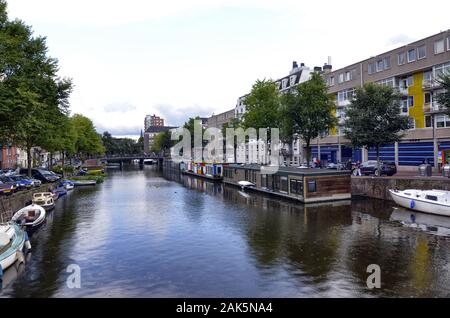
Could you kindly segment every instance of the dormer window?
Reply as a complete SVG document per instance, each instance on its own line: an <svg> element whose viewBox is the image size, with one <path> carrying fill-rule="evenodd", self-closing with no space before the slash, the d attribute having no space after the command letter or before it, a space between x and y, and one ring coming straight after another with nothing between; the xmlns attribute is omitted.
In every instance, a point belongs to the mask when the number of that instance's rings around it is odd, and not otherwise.
<svg viewBox="0 0 450 318"><path fill-rule="evenodd" d="M282 82L282 89L288 88L287 87L288 83L288 79L286 78L287 79L283 79Z"/></svg>
<svg viewBox="0 0 450 318"><path fill-rule="evenodd" d="M296 75L292 75L291 77L290 75L290 86L294 86L295 84L296 79L297 77Z"/></svg>

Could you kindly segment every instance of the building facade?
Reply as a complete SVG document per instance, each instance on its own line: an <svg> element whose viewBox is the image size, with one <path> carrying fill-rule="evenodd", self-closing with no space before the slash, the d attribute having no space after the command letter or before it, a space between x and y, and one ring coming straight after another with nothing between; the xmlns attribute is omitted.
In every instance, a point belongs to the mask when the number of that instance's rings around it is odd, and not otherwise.
<svg viewBox="0 0 450 318"><path fill-rule="evenodd" d="M339 126L330 131L328 136L313 141L312 154L323 161L334 162L343 162L350 159L363 161L376 159L375 150L369 149L353 149L345 138L343 132L346 110L354 95L355 89L367 83L375 83L392 87L402 95L401 114L409 118L410 128L406 133L401 142L385 146L381 150L381 160L395 162L400 170L412 170L425 161L431 162L437 168L441 162L439 153L450 149L450 118L444 114L444 109L435 101L436 97L442 90L436 81L439 75L445 72L450 72L450 30L448 30L395 49L331 72L324 74L330 93L335 97L337 110L336 115L339 121Z"/></svg>
<svg viewBox="0 0 450 318"><path fill-rule="evenodd" d="M249 164L256 163L265 164L269 163L268 148L262 140L250 140L245 146L243 145L238 146L236 153L236 162ZM309 80L313 71L302 62L299 66L295 60L292 65L292 68L289 74L275 81L280 94L283 94L292 90L300 84ZM286 145L280 144L277 148L279 151L279 163L287 165L300 165L303 154L303 148L300 144L300 140L294 138L292 145ZM245 100L248 94L238 98L235 108L235 117L241 120L246 110ZM322 67L315 67L314 71L322 71ZM324 66L325 70L328 66Z"/></svg>
<svg viewBox="0 0 450 318"><path fill-rule="evenodd" d="M9 146L0 146L0 169L16 169L17 167L18 156L16 147L8 145Z"/></svg>
<svg viewBox="0 0 450 318"><path fill-rule="evenodd" d="M144 153L149 154L152 152L151 150L154 143L154 140L157 135L161 133L169 131L177 127L162 126L164 127L156 126L150 126L146 131L144 134Z"/></svg>
<svg viewBox="0 0 450 318"><path fill-rule="evenodd" d="M159 117L154 114L155 115L147 115L145 118L144 125L145 131L147 131L149 127L164 127L164 119L163 119L160 117Z"/></svg>
<svg viewBox="0 0 450 318"><path fill-rule="evenodd" d="M207 119L207 127L210 128L215 128L222 129L223 125L231 122L231 120L235 118L235 109L231 109L231 110L221 113L217 115L213 115Z"/></svg>

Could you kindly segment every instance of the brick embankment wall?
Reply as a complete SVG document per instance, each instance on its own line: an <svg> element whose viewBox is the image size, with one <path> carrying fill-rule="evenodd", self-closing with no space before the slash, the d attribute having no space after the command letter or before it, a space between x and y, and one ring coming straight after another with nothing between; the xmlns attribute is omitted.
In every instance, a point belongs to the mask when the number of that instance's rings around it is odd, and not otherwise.
<svg viewBox="0 0 450 318"><path fill-rule="evenodd" d="M392 199L388 191L390 189L399 189L397 190L411 189L430 190L435 189L446 190L450 191L450 179L441 177L430 177L428 178L412 177L352 177L351 185L352 191L352 195L357 196L363 196L380 199L392 201Z"/></svg>
<svg viewBox="0 0 450 318"><path fill-rule="evenodd" d="M47 192L52 185L46 184L34 189L26 191L20 191L13 194L14 195L6 196L4 195L0 196L0 223L4 222L8 222L14 214L16 212L22 208L25 207L28 202L32 200L33 193L42 192Z"/></svg>

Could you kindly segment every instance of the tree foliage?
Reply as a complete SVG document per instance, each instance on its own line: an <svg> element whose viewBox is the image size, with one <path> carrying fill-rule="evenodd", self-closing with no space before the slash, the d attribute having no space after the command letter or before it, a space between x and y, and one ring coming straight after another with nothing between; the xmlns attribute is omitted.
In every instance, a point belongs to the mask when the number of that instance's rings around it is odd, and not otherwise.
<svg viewBox="0 0 450 318"><path fill-rule="evenodd" d="M102 137L102 141L105 148L105 153L108 155L122 155L143 154L143 141L141 140L136 141L130 138L114 138L109 132L105 131Z"/></svg>
<svg viewBox="0 0 450 318"><path fill-rule="evenodd" d="M450 73L446 73L441 75L437 81L442 86L443 90L443 92L439 94L437 94L437 101L441 106L445 107L448 115L450 115Z"/></svg>
<svg viewBox="0 0 450 318"><path fill-rule="evenodd" d="M311 79L297 86L295 90L284 95L282 99L282 107L281 111L282 117L281 134L285 140L289 140L292 135L296 134L306 143L307 157L307 162L310 162L311 152L310 146L313 139L318 137L321 133L334 127L337 123L334 115L335 105L333 101L330 97L327 91L327 87L322 77L317 73L313 73Z"/></svg>
<svg viewBox="0 0 450 318"><path fill-rule="evenodd" d="M346 112L345 133L347 137L355 147L361 147L363 146L376 149L377 153L377 160L379 163L379 148L384 145L399 141L402 136L402 131L408 129L408 118L400 114L401 97L390 87L370 83L361 88L357 89L355 97L349 106Z"/></svg>
<svg viewBox="0 0 450 318"><path fill-rule="evenodd" d="M80 114L76 114L71 117L71 121L75 134L75 145L74 143L75 153L78 154L82 159L97 155L104 154L105 152L105 148L103 145L101 136L96 131L93 122L88 118Z"/></svg>
<svg viewBox="0 0 450 318"><path fill-rule="evenodd" d="M168 131L167 132L163 132L158 134L155 136L151 151L158 153L161 152L167 152L169 149L175 145L175 141L171 141L171 133L172 132Z"/></svg>

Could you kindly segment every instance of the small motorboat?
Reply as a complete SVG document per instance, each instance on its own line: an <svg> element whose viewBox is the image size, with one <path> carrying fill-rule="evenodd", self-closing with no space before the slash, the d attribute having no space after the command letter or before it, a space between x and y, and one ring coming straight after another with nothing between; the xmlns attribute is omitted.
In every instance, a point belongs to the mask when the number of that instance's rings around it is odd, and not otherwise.
<svg viewBox="0 0 450 318"><path fill-rule="evenodd" d="M0 224L0 279L3 275L3 271L10 267L12 265L18 260L24 261L24 257L22 253L24 246L29 246L26 248L31 248L26 232L20 228L15 222L10 222L5 224Z"/></svg>
<svg viewBox="0 0 450 318"><path fill-rule="evenodd" d="M66 195L67 195L67 189L66 191L65 187L59 187L53 190L53 192L54 196L55 194L57 195L57 199L58 199Z"/></svg>
<svg viewBox="0 0 450 318"><path fill-rule="evenodd" d="M63 180L65 181L61 181L59 184L60 187L64 187L67 191L73 190L75 185L74 184L72 181L68 180Z"/></svg>
<svg viewBox="0 0 450 318"><path fill-rule="evenodd" d="M243 189L253 187L257 186L253 183L248 181L240 181L239 180L238 185L241 186L242 190L245 190Z"/></svg>
<svg viewBox="0 0 450 318"><path fill-rule="evenodd" d="M28 230L33 230L40 226L45 220L46 212L44 208L36 204L32 204L16 212L12 218L12 222L13 221L20 225L25 226Z"/></svg>
<svg viewBox="0 0 450 318"><path fill-rule="evenodd" d="M54 194L50 192L43 192L41 193L37 193L33 194L33 196L32 203L43 207L47 212L55 207L55 203Z"/></svg>
<svg viewBox="0 0 450 318"><path fill-rule="evenodd" d="M446 216L450 216L450 192L442 190L422 190L410 189L401 191L389 189L391 196L395 203L402 207L413 210L426 213L441 215Z"/></svg>
<svg viewBox="0 0 450 318"><path fill-rule="evenodd" d="M97 184L98 183L94 180L74 180L72 181L75 187L86 186L92 186Z"/></svg>

